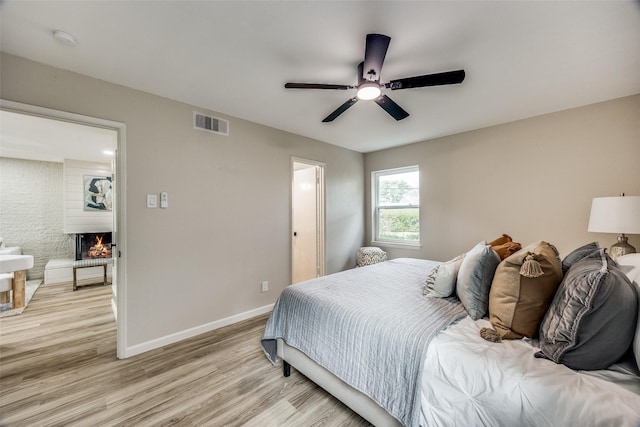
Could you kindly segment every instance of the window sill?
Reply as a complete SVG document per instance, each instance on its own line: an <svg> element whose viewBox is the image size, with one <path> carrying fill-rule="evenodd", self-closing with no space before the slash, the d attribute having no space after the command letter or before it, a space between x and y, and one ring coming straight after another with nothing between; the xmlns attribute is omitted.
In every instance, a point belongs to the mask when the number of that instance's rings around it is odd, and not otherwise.
<svg viewBox="0 0 640 427"><path fill-rule="evenodd" d="M421 250L422 246L420 242L414 243L402 243L382 241L372 241L371 244L376 246L390 248L413 250L417 251Z"/></svg>

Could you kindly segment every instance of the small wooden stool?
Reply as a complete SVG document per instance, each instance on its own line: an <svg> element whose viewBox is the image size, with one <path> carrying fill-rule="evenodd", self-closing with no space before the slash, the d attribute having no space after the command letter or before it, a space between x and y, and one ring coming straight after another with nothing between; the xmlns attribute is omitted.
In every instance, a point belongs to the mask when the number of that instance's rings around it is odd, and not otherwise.
<svg viewBox="0 0 640 427"><path fill-rule="evenodd" d="M106 287L107 283L107 266L113 263L113 258L92 258L90 259L78 260L73 262L73 291L77 290L77 269L81 268L85 268L99 266L103 266L104 270L103 283Z"/></svg>

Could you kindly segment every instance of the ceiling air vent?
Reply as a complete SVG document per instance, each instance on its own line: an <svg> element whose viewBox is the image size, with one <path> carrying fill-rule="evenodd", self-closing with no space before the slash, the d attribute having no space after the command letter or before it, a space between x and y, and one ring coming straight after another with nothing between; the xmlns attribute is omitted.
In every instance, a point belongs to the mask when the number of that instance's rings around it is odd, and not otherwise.
<svg viewBox="0 0 640 427"><path fill-rule="evenodd" d="M194 128L197 129L224 135L228 135L228 130L229 124L228 120L218 118L201 114L203 113L194 112Z"/></svg>

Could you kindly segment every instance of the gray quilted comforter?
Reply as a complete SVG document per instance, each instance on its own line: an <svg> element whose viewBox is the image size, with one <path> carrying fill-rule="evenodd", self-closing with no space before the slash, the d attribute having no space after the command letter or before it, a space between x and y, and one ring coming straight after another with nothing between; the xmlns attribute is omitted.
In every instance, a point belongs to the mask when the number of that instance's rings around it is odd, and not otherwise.
<svg viewBox="0 0 640 427"><path fill-rule="evenodd" d="M437 333L466 314L465 310L456 298L427 298L422 295L422 286L427 274L437 262L404 258L338 273L290 286L281 294L267 323L261 342L266 355L272 362L276 362L276 338L282 338L291 346L301 351L348 384L370 397L405 426L419 425L420 394L419 385L428 344Z"/></svg>

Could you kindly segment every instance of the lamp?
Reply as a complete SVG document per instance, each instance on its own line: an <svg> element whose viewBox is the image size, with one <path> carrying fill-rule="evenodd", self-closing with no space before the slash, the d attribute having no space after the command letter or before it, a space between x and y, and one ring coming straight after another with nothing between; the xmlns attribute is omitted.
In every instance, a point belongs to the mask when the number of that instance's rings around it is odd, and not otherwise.
<svg viewBox="0 0 640 427"><path fill-rule="evenodd" d="M618 243L612 245L609 252L611 257L615 259L620 256L630 253L635 253L636 249L632 245L628 244L626 234L640 234L640 196L629 196L625 197L623 192L620 197L607 197L593 198L592 203L590 217L588 228L588 232L613 233L619 233L618 239Z"/></svg>

